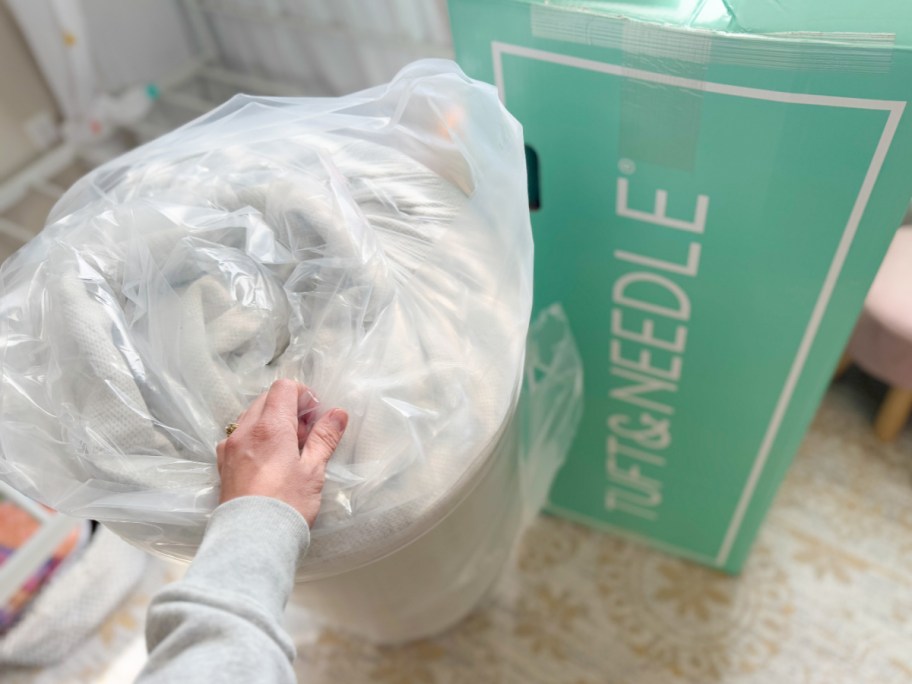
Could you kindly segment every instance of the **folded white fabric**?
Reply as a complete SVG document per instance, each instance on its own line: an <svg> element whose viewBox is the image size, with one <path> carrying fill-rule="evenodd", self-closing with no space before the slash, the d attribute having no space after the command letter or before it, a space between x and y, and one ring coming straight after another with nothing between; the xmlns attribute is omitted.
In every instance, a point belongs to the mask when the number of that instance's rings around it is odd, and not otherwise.
<svg viewBox="0 0 912 684"><path fill-rule="evenodd" d="M338 99L235 98L210 114L91 173L70 190L55 208L44 231L0 269L0 411L0 479L68 514L97 518L132 542L171 557L191 559L218 495L215 445L244 406L278 377L295 377L312 387L323 407L342 406L352 415L349 430L329 466L323 504L302 578L344 571L384 556L440 521L496 458L516 458L516 449L498 449L516 407L531 300L532 244L527 211L521 130L487 85L469 80L451 62L427 61L405 68L391 84Z"/></svg>

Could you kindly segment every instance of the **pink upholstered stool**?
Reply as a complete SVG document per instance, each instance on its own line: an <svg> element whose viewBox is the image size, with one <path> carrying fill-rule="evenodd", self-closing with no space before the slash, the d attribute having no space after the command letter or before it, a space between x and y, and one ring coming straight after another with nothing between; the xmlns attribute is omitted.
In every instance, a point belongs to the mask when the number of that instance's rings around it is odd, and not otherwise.
<svg viewBox="0 0 912 684"><path fill-rule="evenodd" d="M841 369L854 362L871 375L887 383L890 388L875 421L875 433L884 441L894 440L906 422L912 410L912 226L905 226L897 231L882 265L867 296L863 311L846 350Z"/></svg>

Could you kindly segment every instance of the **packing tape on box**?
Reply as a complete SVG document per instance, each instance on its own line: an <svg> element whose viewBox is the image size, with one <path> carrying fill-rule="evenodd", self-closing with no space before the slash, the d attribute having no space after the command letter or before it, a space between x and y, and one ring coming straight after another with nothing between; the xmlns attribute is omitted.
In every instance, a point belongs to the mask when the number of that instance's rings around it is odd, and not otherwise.
<svg viewBox="0 0 912 684"><path fill-rule="evenodd" d="M727 35L724 28L738 26L738 19L729 11L727 18L719 17L720 30L714 31L689 26L696 16L673 26L649 23L613 14L606 14L604 9L558 8L533 5L531 9L532 34L536 37L618 49L625 53L697 64L751 65L791 71L826 71L835 70L865 73L886 73L892 68L895 33L839 32L790 32ZM843 49L850 44L854 49L850 51Z"/></svg>

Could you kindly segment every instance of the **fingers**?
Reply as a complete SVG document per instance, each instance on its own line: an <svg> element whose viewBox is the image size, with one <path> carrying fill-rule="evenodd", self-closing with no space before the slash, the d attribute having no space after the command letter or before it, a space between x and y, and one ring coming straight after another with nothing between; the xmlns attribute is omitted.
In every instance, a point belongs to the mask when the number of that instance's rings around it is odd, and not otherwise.
<svg viewBox="0 0 912 684"><path fill-rule="evenodd" d="M309 466L315 466L324 467L338 446L341 440L348 423L348 415L344 410L336 408L319 419L313 426L306 440L301 455L302 462Z"/></svg>
<svg viewBox="0 0 912 684"><path fill-rule="evenodd" d="M263 416L275 416L290 423L297 429L299 398L306 387L300 383L287 379L279 379L274 382L267 393L262 411Z"/></svg>
<svg viewBox="0 0 912 684"><path fill-rule="evenodd" d="M317 401L313 393L304 384L286 379L282 379L274 382L269 390L259 395L248 408L241 413L237 420L239 428L248 428L260 420L265 412L287 417L291 415L288 410L292 406L296 407L293 412L295 416L310 412L317 406Z"/></svg>
<svg viewBox="0 0 912 684"><path fill-rule="evenodd" d="M274 382L268 390L257 397L254 401L237 419L238 429L245 433L258 428L254 427L265 417L272 417L295 427L297 435L299 451L303 449L316 422L316 413L319 406L319 401L311 390L304 384L288 379L281 379ZM340 432L327 457L331 454L347 423L347 415L342 411L344 418L340 420L338 415L334 414L333 425L341 425ZM325 436L318 437L318 441L332 438L332 434L328 432Z"/></svg>
<svg viewBox="0 0 912 684"><path fill-rule="evenodd" d="M268 392L262 392L252 403L248 408L241 413L237 420L238 425L238 429L244 428L248 428L257 422L262 415Z"/></svg>

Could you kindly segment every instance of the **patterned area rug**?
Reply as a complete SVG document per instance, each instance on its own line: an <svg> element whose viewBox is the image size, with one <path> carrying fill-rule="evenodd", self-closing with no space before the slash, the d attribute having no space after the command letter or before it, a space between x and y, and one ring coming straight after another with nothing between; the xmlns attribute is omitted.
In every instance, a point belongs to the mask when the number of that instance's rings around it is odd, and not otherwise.
<svg viewBox="0 0 912 684"><path fill-rule="evenodd" d="M560 519L541 517L528 532L512 582L467 621L442 636L399 648L376 649L340 633L325 631L314 638L299 633L297 672L301 684L770 684L904 683L912 681L912 427L894 445L882 446L874 438L869 424L882 390L855 373L831 388L778 497L743 575L736 579ZM148 586L123 606L75 660L47 673L19 673L8 681L18 684L128 682L142 665L142 619L150 590L162 582L151 577Z"/></svg>

